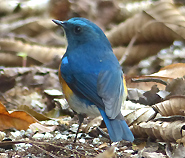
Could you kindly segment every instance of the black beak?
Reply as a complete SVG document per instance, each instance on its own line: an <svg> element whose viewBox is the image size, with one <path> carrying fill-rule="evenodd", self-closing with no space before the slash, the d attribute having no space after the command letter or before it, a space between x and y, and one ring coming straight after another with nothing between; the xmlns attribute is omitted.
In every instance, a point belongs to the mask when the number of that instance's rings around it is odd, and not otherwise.
<svg viewBox="0 0 185 158"><path fill-rule="evenodd" d="M54 23L60 26L65 27L65 23L66 25L65 21L53 20L52 20Z"/></svg>

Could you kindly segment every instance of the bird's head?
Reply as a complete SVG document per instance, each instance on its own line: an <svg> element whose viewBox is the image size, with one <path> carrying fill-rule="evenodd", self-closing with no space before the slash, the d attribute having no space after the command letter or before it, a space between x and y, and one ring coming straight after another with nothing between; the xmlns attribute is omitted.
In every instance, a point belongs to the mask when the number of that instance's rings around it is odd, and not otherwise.
<svg viewBox="0 0 185 158"><path fill-rule="evenodd" d="M53 22L60 26L64 29L67 39L68 43L68 47L73 47L73 48L81 44L83 44L87 42L92 41L100 40L105 42L109 45L110 44L108 40L102 30L95 24L88 20L84 18L83 18L75 17L77 18L72 18L66 21L53 20Z"/></svg>

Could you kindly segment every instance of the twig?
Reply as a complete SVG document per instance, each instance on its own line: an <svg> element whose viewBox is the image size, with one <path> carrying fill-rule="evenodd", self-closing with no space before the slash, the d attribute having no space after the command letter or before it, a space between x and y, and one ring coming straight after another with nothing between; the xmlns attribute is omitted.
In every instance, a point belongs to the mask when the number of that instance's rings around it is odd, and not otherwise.
<svg viewBox="0 0 185 158"><path fill-rule="evenodd" d="M152 82L161 83L159 84L167 85L167 82L161 79L157 78L143 78L139 79L131 79L131 81L136 83L137 82Z"/></svg>

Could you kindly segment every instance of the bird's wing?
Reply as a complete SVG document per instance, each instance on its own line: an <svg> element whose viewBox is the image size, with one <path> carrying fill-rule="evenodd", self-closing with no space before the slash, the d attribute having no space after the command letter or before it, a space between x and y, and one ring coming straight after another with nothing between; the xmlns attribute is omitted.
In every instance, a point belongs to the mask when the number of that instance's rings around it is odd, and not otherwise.
<svg viewBox="0 0 185 158"><path fill-rule="evenodd" d="M85 74L77 73L72 75L71 78L70 82L67 82L68 86L78 95L83 97L89 100L93 103L99 107L104 110L104 104L102 98L98 95L97 90L97 75L95 74Z"/></svg>
<svg viewBox="0 0 185 158"><path fill-rule="evenodd" d="M82 74L76 73L78 74L73 74L73 78L69 84L68 82L69 87L80 96L80 95L86 98L105 111L107 115L110 119L115 119L118 115L120 112L124 92L123 79L123 75L121 70L119 71L113 71L115 72L109 71L104 71L100 72L98 76L94 74Z"/></svg>
<svg viewBox="0 0 185 158"><path fill-rule="evenodd" d="M107 116L111 119L115 119L118 115L120 112L121 107L124 93L123 78L123 74L121 70L118 70L114 71L104 71L99 73L97 85L98 85L97 88L98 94L102 99L105 106L105 112Z"/></svg>

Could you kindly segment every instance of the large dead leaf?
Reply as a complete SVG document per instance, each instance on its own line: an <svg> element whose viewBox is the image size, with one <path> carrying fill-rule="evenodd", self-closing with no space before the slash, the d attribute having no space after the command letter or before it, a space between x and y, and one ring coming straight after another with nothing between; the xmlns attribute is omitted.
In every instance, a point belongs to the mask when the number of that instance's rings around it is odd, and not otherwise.
<svg viewBox="0 0 185 158"><path fill-rule="evenodd" d="M185 74L185 63L176 63L174 64L173 64L166 66L156 73L155 73L149 76L158 76L165 77L176 78L183 77Z"/></svg>
<svg viewBox="0 0 185 158"><path fill-rule="evenodd" d="M159 1L150 9L145 10L145 12L157 21L162 22L165 26L178 35L179 36L177 36L173 38L181 39L185 39L185 31L184 33L185 25L185 18L178 9L173 2L174 1L168 0L163 0ZM162 32L164 33L164 37L166 37L169 35L165 34L166 32ZM159 32L158 32L159 37L161 37ZM170 31L168 32L169 34L170 32ZM170 37L172 35L171 33Z"/></svg>
<svg viewBox="0 0 185 158"><path fill-rule="evenodd" d="M154 105L152 107L163 116L179 115L185 116L185 96L173 96L175 97L170 97L169 99Z"/></svg>
<svg viewBox="0 0 185 158"><path fill-rule="evenodd" d="M155 2L148 8L132 17L132 18L128 19L115 27L109 32L108 31L107 36L113 47L115 47L114 50L115 53L118 58L121 58L120 61L121 64L134 64L147 57L158 53L162 49L172 44L174 40L185 40L185 18L175 6L172 1L163 0L161 1ZM117 46L122 46L120 47Z"/></svg>
<svg viewBox="0 0 185 158"><path fill-rule="evenodd" d="M29 125L36 122L37 120L25 112L23 111L15 111L11 113L8 112L3 104L0 101L0 130L10 129L11 128L15 128L19 130L24 130L28 129Z"/></svg>
<svg viewBox="0 0 185 158"><path fill-rule="evenodd" d="M157 87L161 90L165 90L171 93L171 95L184 95L184 78L177 78L179 77L183 77L185 74L185 64L183 63L177 63L175 64L169 65L163 68L158 72L150 75L150 76L129 77L127 76L125 77L128 89L129 88L135 88L147 91L151 89L152 86L157 85Z"/></svg>
<svg viewBox="0 0 185 158"><path fill-rule="evenodd" d="M149 137L154 139L158 139L164 141L170 142L174 142L184 137L185 121L184 117L170 117L166 118L162 118L160 120L159 118L155 121L141 122L143 123L138 124L134 124L134 125L130 127L135 137L145 138Z"/></svg>
<svg viewBox="0 0 185 158"><path fill-rule="evenodd" d="M126 65L130 65L138 63L141 60L150 56L154 55L160 51L160 50L165 48L169 46L172 43L160 43L154 42L156 43L147 43L135 45L134 44L131 48L130 46L130 50L126 50L129 48L121 46L113 48L113 51L116 56L118 59L119 60L125 55L126 51L130 51L129 52L126 56L125 60L123 64ZM138 54L139 52L139 56Z"/></svg>
<svg viewBox="0 0 185 158"><path fill-rule="evenodd" d="M139 106L139 104L135 104L135 105L137 108L138 109L132 110L124 110L122 109L121 111L126 121L129 126L135 124L135 123L139 123L145 121L147 121L155 117L156 116L156 112L150 107L149 106L145 106L141 108L138 108L137 106Z"/></svg>
<svg viewBox="0 0 185 158"><path fill-rule="evenodd" d="M185 36L184 30L185 22L185 18L178 10L171 1L159 1L155 3L154 2L151 6L151 7L143 12L137 14L131 18L117 26L108 33L107 34L108 38L113 46L124 45L128 44L132 39L132 38L136 38L136 43L151 42L159 42L170 43L174 41L175 40L182 40Z"/></svg>
<svg viewBox="0 0 185 158"><path fill-rule="evenodd" d="M5 51L18 52L23 52L27 54L27 56L32 58L42 63L45 63L50 62L54 59L56 55L63 56L66 50L65 48L60 48L41 46L34 44L25 43L19 40L5 38L1 38L0 40L0 44L1 50Z"/></svg>

